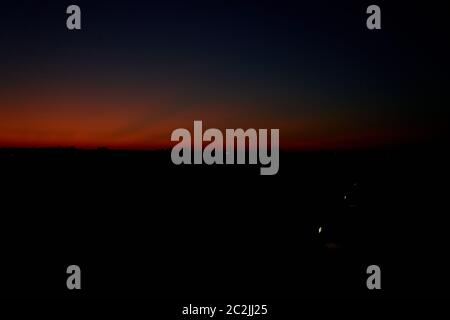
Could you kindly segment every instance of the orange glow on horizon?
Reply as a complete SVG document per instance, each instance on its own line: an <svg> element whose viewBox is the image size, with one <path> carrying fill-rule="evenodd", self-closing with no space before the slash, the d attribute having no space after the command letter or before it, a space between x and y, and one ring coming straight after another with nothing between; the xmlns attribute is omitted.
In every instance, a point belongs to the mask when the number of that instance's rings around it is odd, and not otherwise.
<svg viewBox="0 0 450 320"><path fill-rule="evenodd" d="M161 92L150 91L145 94L132 92L110 91L99 93L91 90L79 91L74 95L70 90L62 88L39 89L27 90L25 94L17 89L0 98L0 147L62 147L93 148L103 147L115 149L163 149L172 147L175 143L170 141L171 132L178 128L186 128L193 134L193 120L203 120L204 130L211 128L223 129L230 128L280 129L280 149L304 150L309 149L328 149L377 145L388 142L406 139L408 134L397 129L395 134L386 130L369 129L354 119L315 115L302 116L298 114L274 112L274 108L259 107L257 103L243 103L239 101L202 101L194 105L184 106L179 100Z"/></svg>

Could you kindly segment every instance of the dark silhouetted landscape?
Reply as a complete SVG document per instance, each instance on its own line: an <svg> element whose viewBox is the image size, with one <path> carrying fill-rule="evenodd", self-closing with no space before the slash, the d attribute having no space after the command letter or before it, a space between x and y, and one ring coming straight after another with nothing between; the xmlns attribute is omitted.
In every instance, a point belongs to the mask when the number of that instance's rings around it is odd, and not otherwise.
<svg viewBox="0 0 450 320"><path fill-rule="evenodd" d="M238 166L174 166L170 159L170 151L154 151L82 150L74 148L34 149L0 149L2 240L4 249L2 256L3 292L20 296L74 294L65 290L65 266L75 263L82 267L85 285L80 295L90 297L111 297L144 296L156 298L241 298L356 297L385 296L405 297L447 295L446 258L448 239L445 220L448 173L446 156L435 147L407 147L378 150L322 152L281 152L280 171L276 176L259 176L259 166L244 165ZM366 287L366 267L372 264L378 264L383 270L382 293L369 292Z"/></svg>

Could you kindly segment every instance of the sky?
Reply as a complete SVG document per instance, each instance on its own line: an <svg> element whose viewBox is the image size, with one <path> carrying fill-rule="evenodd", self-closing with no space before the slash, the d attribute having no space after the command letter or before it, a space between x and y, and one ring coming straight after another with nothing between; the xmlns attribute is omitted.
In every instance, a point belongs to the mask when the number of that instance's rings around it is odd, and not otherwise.
<svg viewBox="0 0 450 320"><path fill-rule="evenodd" d="M446 128L448 97L445 86L448 76L448 37L445 12L438 4L416 4L412 1L378 2L382 13L382 30L371 31L366 28L366 9L370 1L270 1L266 0L152 1L123 0L95 1L44 1L16 0L1 4L0 10L0 147L58 147L148 149L171 147L170 133L177 128L193 129L193 120L202 120L205 128L280 128L280 146L287 149L319 149L363 147L420 142L440 137ZM66 29L66 7L72 4L80 5L82 15L82 30L70 31Z"/></svg>

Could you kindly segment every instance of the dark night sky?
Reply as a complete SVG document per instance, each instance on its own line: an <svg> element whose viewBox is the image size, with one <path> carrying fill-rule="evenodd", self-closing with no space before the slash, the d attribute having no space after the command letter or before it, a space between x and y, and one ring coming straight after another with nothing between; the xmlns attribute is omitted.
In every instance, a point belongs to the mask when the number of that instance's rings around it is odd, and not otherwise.
<svg viewBox="0 0 450 320"><path fill-rule="evenodd" d="M445 130L444 120L448 115L448 94L445 90L448 73L448 37L445 10L439 4L398 1L394 4L377 0L382 12L382 31L368 31L365 26L367 1L166 1L17 1L2 2L0 22L0 146L57 146L141 148L165 147L170 145L170 132L179 127L191 128L194 120L203 120L205 127L234 128L280 128L282 148L326 148L382 145L434 138ZM66 6L78 4L82 11L82 31L66 30Z"/></svg>

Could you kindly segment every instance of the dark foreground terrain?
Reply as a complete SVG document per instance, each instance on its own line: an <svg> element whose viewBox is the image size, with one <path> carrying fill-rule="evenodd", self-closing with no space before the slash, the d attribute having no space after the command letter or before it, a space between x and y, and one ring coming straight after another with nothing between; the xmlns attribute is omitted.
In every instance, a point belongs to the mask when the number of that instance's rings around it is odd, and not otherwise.
<svg viewBox="0 0 450 320"><path fill-rule="evenodd" d="M448 173L446 156L434 148L406 148L389 150L294 153L281 153L280 170L277 176L259 176L259 166L176 166L171 163L169 151L156 152L61 149L4 149L0 151L1 211L1 294L7 296L47 297L140 297L180 299L259 299L321 297L448 297L448 241L447 225ZM74 293L66 289L66 267L77 263L82 269L82 290ZM374 292L366 289L366 267L372 264L380 265L382 273L382 291Z"/></svg>

